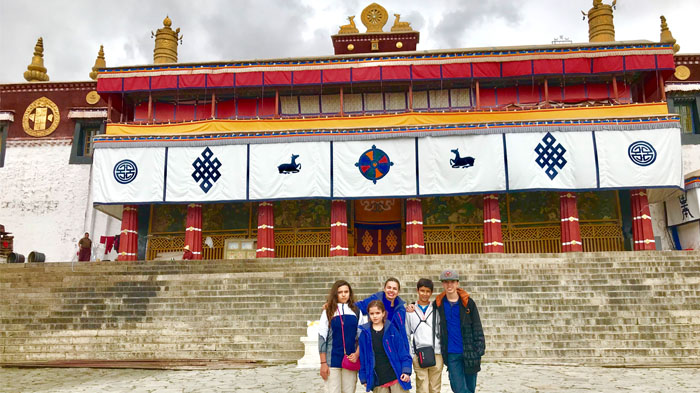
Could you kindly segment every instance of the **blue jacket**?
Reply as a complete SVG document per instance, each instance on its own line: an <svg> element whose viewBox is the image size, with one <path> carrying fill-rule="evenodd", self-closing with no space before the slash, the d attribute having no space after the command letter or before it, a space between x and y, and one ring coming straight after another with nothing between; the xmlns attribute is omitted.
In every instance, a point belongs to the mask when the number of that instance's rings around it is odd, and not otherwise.
<svg viewBox="0 0 700 393"><path fill-rule="evenodd" d="M398 295L394 302L394 314L390 320L395 326L405 326L406 318L406 313L405 302ZM386 298L384 292L380 291L363 300L356 302L355 305L361 310L364 315L368 315L368 311L367 308L370 302L376 300L380 300L384 302ZM399 329L405 341L406 348L408 348L408 338L405 329Z"/></svg>
<svg viewBox="0 0 700 393"><path fill-rule="evenodd" d="M401 374L411 375L413 361L407 346L404 342L404 336L399 333L406 330L402 325L397 327L389 321L385 321L383 343L385 352L402 388L407 391L411 389L411 383L400 381ZM366 383L366 391L368 392L375 388L375 359L372 344L372 322L359 326L360 334L359 340L360 354L359 358L361 365L358 375L361 383Z"/></svg>

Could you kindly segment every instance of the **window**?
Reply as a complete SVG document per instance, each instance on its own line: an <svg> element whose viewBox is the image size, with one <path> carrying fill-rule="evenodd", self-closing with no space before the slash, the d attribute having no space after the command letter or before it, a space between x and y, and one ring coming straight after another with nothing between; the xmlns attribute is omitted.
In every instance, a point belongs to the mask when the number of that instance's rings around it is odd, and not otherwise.
<svg viewBox="0 0 700 393"><path fill-rule="evenodd" d="M92 120L88 121L82 121L78 120L76 123L72 147L71 151L70 164L88 164L92 163L93 143L93 137L104 132L104 123L100 121L96 121Z"/></svg>
<svg viewBox="0 0 700 393"><path fill-rule="evenodd" d="M90 157L92 156L93 148L92 138L96 135L100 133L101 126L92 124L81 128L82 128L81 138L82 146L82 155Z"/></svg>
<svg viewBox="0 0 700 393"><path fill-rule="evenodd" d="M682 133L700 133L699 126L700 128L700 121L698 118L698 111L696 103L696 99L684 99L680 100L676 99L674 103L676 108L676 112L679 114Z"/></svg>
<svg viewBox="0 0 700 393"><path fill-rule="evenodd" d="M0 122L0 168L4 166L4 162L6 149L6 145L8 133L8 124L3 122Z"/></svg>

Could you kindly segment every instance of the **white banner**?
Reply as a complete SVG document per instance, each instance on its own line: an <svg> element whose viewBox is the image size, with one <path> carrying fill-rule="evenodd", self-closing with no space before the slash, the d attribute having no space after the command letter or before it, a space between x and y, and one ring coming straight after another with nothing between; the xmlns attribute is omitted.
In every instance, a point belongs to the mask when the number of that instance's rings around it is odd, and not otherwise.
<svg viewBox="0 0 700 393"><path fill-rule="evenodd" d="M698 220L700 220L700 200L699 189L695 188L687 191L681 195L667 199L665 202L666 206L667 222L667 226L674 226Z"/></svg>
<svg viewBox="0 0 700 393"><path fill-rule="evenodd" d="M226 146L196 147L177 147L168 149L167 172L166 201L179 202L198 202L236 200L246 200L247 152L247 145L230 145Z"/></svg>
<svg viewBox="0 0 700 393"><path fill-rule="evenodd" d="M93 169L92 190L94 203L130 203L161 202L163 198L165 148L118 148L114 149L96 149L93 156Z"/></svg>
<svg viewBox="0 0 700 393"><path fill-rule="evenodd" d="M502 134L449 136L374 140L327 142L303 142L200 147L98 148L94 156L94 186L95 203L120 203L163 202L165 185L165 202L203 202L277 199L410 197L420 195L452 195L529 190L581 190L668 187L683 188L680 132L677 128L639 131L560 132L515 133L505 134L505 158Z"/></svg>
<svg viewBox="0 0 700 393"><path fill-rule="evenodd" d="M506 134L509 190L544 190L548 189L561 190L595 189L597 184L595 156L592 136L592 132L553 132L549 133L526 133Z"/></svg>
<svg viewBox="0 0 700 393"><path fill-rule="evenodd" d="M419 138L419 191L421 195L439 195L499 191L506 191L505 164L503 146L503 137L501 134L479 135L436 137Z"/></svg>
<svg viewBox="0 0 700 393"><path fill-rule="evenodd" d="M397 139L343 142L333 142L333 198L351 197L362 198L400 196L415 196L417 192L415 139Z"/></svg>
<svg viewBox="0 0 700 393"><path fill-rule="evenodd" d="M683 187L680 130L675 128L657 130L600 132L595 133L599 162L600 188L623 188L638 187L643 188L667 186Z"/></svg>
<svg viewBox="0 0 700 393"><path fill-rule="evenodd" d="M330 160L330 142L316 142L300 143L268 144L250 145L250 199L257 200L286 198L321 197L330 197Z"/></svg>

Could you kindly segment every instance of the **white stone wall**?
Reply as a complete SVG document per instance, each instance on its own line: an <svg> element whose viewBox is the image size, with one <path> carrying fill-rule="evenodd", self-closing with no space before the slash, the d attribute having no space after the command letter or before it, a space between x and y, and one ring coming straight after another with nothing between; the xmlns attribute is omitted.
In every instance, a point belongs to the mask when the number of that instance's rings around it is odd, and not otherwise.
<svg viewBox="0 0 700 393"><path fill-rule="evenodd" d="M90 177L91 165L68 165L71 148L71 140L53 140L15 141L9 140L7 146L4 167L0 168L0 221L14 236L14 251L27 257L31 251L37 251L45 254L47 262L72 261L77 251L77 241L86 232L91 232L92 245L97 245L101 235L115 235L119 230L119 221L94 210L89 203Z"/></svg>
<svg viewBox="0 0 700 393"><path fill-rule="evenodd" d="M684 175L700 169L700 145L682 145L683 171Z"/></svg>

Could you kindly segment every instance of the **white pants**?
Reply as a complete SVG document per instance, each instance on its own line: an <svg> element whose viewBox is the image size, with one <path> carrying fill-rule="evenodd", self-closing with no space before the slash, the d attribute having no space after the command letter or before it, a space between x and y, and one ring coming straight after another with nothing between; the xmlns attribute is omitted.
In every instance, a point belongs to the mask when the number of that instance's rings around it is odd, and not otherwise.
<svg viewBox="0 0 700 393"><path fill-rule="evenodd" d="M352 371L340 368L330 368L329 376L325 383L327 392L330 393L355 393L357 381L357 371Z"/></svg>

